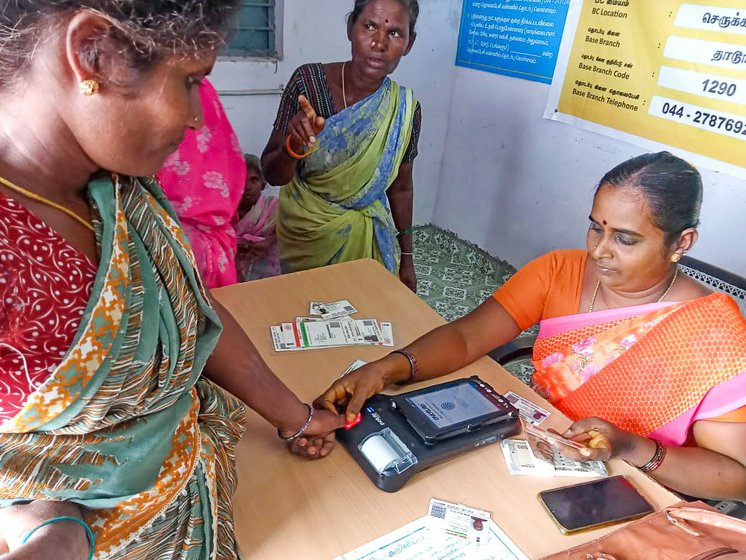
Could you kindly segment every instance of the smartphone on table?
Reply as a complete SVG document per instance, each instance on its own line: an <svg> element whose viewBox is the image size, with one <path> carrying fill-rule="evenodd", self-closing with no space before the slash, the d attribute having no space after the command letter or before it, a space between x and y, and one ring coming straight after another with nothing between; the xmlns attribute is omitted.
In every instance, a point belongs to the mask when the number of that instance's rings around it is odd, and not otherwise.
<svg viewBox="0 0 746 560"><path fill-rule="evenodd" d="M626 477L619 475L611 477L544 491L539 494L539 500L563 533L567 534L617 523L641 517L653 512L653 508L637 490Z"/></svg>

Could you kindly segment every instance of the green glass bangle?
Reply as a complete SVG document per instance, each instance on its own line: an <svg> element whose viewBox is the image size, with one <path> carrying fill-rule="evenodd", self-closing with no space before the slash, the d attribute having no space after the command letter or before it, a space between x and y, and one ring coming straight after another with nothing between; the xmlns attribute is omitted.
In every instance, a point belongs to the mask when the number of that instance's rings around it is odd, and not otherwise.
<svg viewBox="0 0 746 560"><path fill-rule="evenodd" d="M36 531L50 524L65 521L70 521L79 524L84 528L88 538L90 546L90 550L88 560L93 560L95 547L95 537L91 528L85 521L79 518L70 516L59 516L47 520L29 531L22 540L20 544L25 544Z"/></svg>
<svg viewBox="0 0 746 560"><path fill-rule="evenodd" d="M401 237L408 234L412 234L413 233L413 229L412 227L408 227L401 230L397 233L397 237Z"/></svg>

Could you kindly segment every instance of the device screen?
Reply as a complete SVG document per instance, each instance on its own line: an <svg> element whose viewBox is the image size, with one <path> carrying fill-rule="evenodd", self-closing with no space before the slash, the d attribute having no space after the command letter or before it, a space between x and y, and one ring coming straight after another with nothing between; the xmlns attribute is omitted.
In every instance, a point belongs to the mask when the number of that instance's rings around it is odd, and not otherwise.
<svg viewBox="0 0 746 560"><path fill-rule="evenodd" d="M654 511L652 507L639 493L625 477L620 475L596 481L544 491L539 495L548 510L562 528L568 533L592 527L639 517Z"/></svg>
<svg viewBox="0 0 746 560"><path fill-rule="evenodd" d="M470 383L462 383L434 391L416 395L405 398L410 404L439 429L445 429L460 423L502 410Z"/></svg>

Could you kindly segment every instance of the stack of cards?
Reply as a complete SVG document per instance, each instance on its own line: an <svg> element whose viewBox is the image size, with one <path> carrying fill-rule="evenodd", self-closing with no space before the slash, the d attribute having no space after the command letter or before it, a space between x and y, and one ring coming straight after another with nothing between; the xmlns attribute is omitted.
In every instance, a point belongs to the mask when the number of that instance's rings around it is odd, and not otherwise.
<svg viewBox="0 0 746 560"><path fill-rule="evenodd" d="M297 317L295 321L270 327L274 347L276 351L284 351L357 345L393 346L393 330L390 322L380 322L375 319L353 319L348 316L358 311L346 299L335 302L311 302L308 317Z"/></svg>

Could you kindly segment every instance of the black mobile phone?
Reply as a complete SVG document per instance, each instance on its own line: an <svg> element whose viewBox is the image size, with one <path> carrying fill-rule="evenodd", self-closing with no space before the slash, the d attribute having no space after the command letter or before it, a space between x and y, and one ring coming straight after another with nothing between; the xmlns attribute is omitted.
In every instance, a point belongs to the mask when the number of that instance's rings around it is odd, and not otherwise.
<svg viewBox="0 0 746 560"><path fill-rule="evenodd" d="M618 475L612 477L544 491L538 495L542 503L563 533L571 533L633 519L652 513L654 509L624 476Z"/></svg>
<svg viewBox="0 0 746 560"><path fill-rule="evenodd" d="M511 403L478 377L474 377L452 381L417 390L392 398L393 405L406 419L409 424L425 444L432 445L449 438L468 432L474 432L486 426L509 419L518 417L518 412Z"/></svg>

